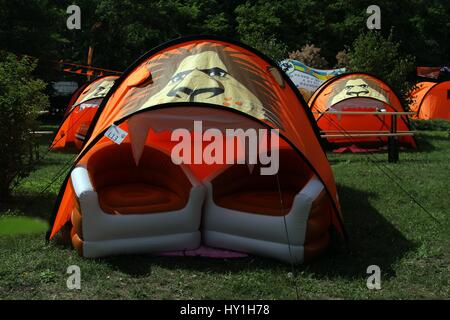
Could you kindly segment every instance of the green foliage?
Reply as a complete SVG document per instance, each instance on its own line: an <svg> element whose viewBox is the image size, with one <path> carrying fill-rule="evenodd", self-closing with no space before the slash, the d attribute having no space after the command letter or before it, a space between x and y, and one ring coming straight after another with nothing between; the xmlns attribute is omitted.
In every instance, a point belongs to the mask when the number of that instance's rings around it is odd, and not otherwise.
<svg viewBox="0 0 450 320"><path fill-rule="evenodd" d="M244 35L240 40L248 45L262 52L271 58L276 61L281 61L286 58L287 52L287 48L285 44L276 39L274 35L267 36L259 32L255 31L254 33Z"/></svg>
<svg viewBox="0 0 450 320"><path fill-rule="evenodd" d="M33 79L32 73L36 66L36 61L26 57L19 58L12 54L3 52L0 56L0 151L0 198L4 198L10 195L11 188L17 181L27 176L32 169L36 156L35 148L36 144L34 135L31 131L36 129L36 120L39 111L45 109L48 105L48 98L42 92L45 87L45 83L40 80Z"/></svg>
<svg viewBox="0 0 450 320"><path fill-rule="evenodd" d="M61 9L54 5L48 0L17 0L13 1L5 0L0 0L0 49L7 49L18 54L24 54L44 56L48 56L56 50L61 43L59 34L60 28L56 28L55 24L62 15ZM63 26L65 27L65 20Z"/></svg>
<svg viewBox="0 0 450 320"><path fill-rule="evenodd" d="M62 58L84 63L89 45L95 48L94 65L118 69L123 69L147 50L167 40L190 34L218 34L240 39L263 48L266 42L275 49L268 49L279 54L279 47L287 46L287 51L294 51L310 42L321 48L321 55L332 65L336 64L336 53L351 45L361 32L366 30L367 1L329 0L286 0L282 1L262 0L239 0L231 1L209 0L136 0L78 0L74 2L82 9L81 30L67 30L66 23L68 6L75 3L71 0L0 0L0 48L11 52L55 59ZM378 0L382 15L381 34L388 38L391 29L395 30L396 38L405 40L399 45L399 51L417 57L417 63L424 65L445 65L450 55L450 26L450 7L439 0Z"/></svg>
<svg viewBox="0 0 450 320"><path fill-rule="evenodd" d="M278 2L260 1L254 5L248 2L239 6L235 9L237 26L236 31L243 36L255 34L262 34L267 35L272 34L276 34L283 22L279 15L279 13L281 6Z"/></svg>
<svg viewBox="0 0 450 320"><path fill-rule="evenodd" d="M384 38L379 32L373 31L361 33L354 42L348 53L348 65L349 71L356 72L366 72L377 76L382 79L387 83L399 94L407 106L407 94L411 89L413 85L415 66L415 59L409 55L402 55L399 48L399 43L394 41L392 33L388 38Z"/></svg>
<svg viewBox="0 0 450 320"><path fill-rule="evenodd" d="M102 25L94 36L97 53L102 52L102 65L124 68L145 52L165 41L190 32L196 33L195 24L199 16L199 11L195 3L182 4L181 2L171 0L167 1L146 1L118 0L103 0L98 2L95 12L95 21L100 21Z"/></svg>
<svg viewBox="0 0 450 320"><path fill-rule="evenodd" d="M78 62L84 63L86 59L87 47L94 46L94 65L119 70L123 70L142 54L164 42L182 36L196 34L212 34L233 35L231 12L235 9L230 4L217 0L195 0L189 1L167 0L145 0L141 1L125 0L101 0L97 1L85 0L76 1L82 12L82 30L62 30L65 39L70 39L71 46L65 46L62 55ZM73 1L67 0L57 6L61 9L65 9ZM65 24L65 19L58 24Z"/></svg>
<svg viewBox="0 0 450 320"><path fill-rule="evenodd" d="M302 50L297 50L293 52L289 53L289 58L300 61L311 67L315 68L324 69L328 67L328 63L326 59L320 55L321 49L312 44L311 45L307 44L300 49Z"/></svg>

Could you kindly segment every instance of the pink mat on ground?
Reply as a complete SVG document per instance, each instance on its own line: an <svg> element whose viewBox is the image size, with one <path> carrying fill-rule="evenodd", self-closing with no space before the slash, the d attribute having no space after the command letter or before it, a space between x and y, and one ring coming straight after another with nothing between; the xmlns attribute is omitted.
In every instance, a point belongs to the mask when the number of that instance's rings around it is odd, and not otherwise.
<svg viewBox="0 0 450 320"><path fill-rule="evenodd" d="M354 145L342 147L334 150L333 149L333 153L343 153L347 152L356 153L378 152L383 150L383 148L363 148L353 144Z"/></svg>
<svg viewBox="0 0 450 320"><path fill-rule="evenodd" d="M215 248L205 246L201 246L194 250L175 251L163 252L157 255L161 256L196 256L212 258L238 258L247 257L248 254L240 252L233 251Z"/></svg>

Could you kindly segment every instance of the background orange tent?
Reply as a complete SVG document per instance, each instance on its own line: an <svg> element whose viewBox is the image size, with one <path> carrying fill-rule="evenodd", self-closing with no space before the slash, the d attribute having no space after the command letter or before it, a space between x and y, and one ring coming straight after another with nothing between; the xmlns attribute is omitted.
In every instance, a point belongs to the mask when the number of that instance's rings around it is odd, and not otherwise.
<svg viewBox="0 0 450 320"><path fill-rule="evenodd" d="M102 76L81 86L72 96L64 115L63 119L51 144L50 149L57 150L75 148L76 150L80 150L87 132L98 107L118 76Z"/></svg>
<svg viewBox="0 0 450 320"><path fill-rule="evenodd" d="M314 114L320 130L325 133L343 135L342 137L328 138L329 142L341 145L357 144L387 144L388 137L351 137L352 134L363 133L390 132L391 128L391 116L379 114L375 115L322 114L323 112L331 111L401 112L405 111L399 99L392 89L386 83L374 76L364 73L348 73L333 78L324 83L314 94L309 101L309 105ZM397 118L397 131L409 131L409 125L408 118L404 115ZM398 139L400 143L412 147L416 146L414 138L409 136L403 136Z"/></svg>
<svg viewBox="0 0 450 320"><path fill-rule="evenodd" d="M442 82L421 82L417 84L417 88L412 92L411 96L412 102L410 105L410 110L418 113L414 118L421 119L445 119L450 120L450 81L446 81Z"/></svg>
<svg viewBox="0 0 450 320"><path fill-rule="evenodd" d="M167 198L181 211L182 203L172 200L185 197L187 193L179 188L190 185L167 158L174 145L170 138L173 129L183 128L194 134L192 126L193 120L202 120L206 126L214 128L257 128L278 129L282 171L278 176L256 177L240 167L218 164L192 163L184 168L193 174L190 178L220 190L216 200L231 211L236 210L235 204L243 199L247 201L247 210L254 213L248 218L258 220L258 216L280 222L267 229L267 237L285 230L282 221L303 182L312 181L324 191L313 197L305 196L309 200L319 198L308 209L312 212L306 226L302 223L294 223L295 233L289 236L299 236L297 231L306 228L305 259L322 251L330 241L329 227L333 226L344 235L342 220L333 173L321 145L315 121L307 105L291 81L273 61L248 46L218 37L198 36L168 42L150 51L129 67L117 81L99 108L84 145L62 187L57 199L48 239L52 238L65 226L71 226L72 243L83 255L96 256L111 253L106 243L117 245L117 250L125 250L124 246L140 240L137 236L122 243L117 239L112 239L112 231L103 233L105 240L98 231L90 236L86 233L87 219L80 212L93 207L79 199L89 197L99 202L104 211L112 212L102 214L102 219L126 221L116 230L123 238L127 219L145 219L142 211L160 212L167 209ZM237 230L260 231L254 224L236 224L232 227ZM112 130L122 137L119 145L111 141ZM155 189L150 183L158 182L158 195L142 191ZM227 198L234 187L242 190L233 198ZM253 251L269 250L269 246L256 247L249 244ZM87 187L81 191L74 179L83 181ZM173 188L171 195L162 191L162 186ZM166 236L168 231L160 227L157 232ZM219 172L225 181L220 182L215 177ZM241 184L235 185L243 177L249 177ZM136 208L136 202L148 202ZM194 228L205 227L208 221ZM141 236L149 229L139 230ZM163 174L175 174L164 179ZM222 175L227 169L231 176ZM142 224L135 224L134 228L141 228ZM248 214L232 215L239 218ZM138 249L146 245L139 242Z"/></svg>

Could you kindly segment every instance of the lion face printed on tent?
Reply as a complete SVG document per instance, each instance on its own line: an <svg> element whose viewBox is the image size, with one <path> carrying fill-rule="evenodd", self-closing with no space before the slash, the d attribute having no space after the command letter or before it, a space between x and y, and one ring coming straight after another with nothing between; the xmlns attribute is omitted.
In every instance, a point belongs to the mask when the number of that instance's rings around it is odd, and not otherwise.
<svg viewBox="0 0 450 320"><path fill-rule="evenodd" d="M383 101L384 102L388 102L386 96L380 92L379 88L374 84L370 83L370 81L358 78L356 79L351 79L345 82L344 86L337 87L335 90L338 92L331 100L330 105L333 105L345 99L351 98L362 97L368 97Z"/></svg>
<svg viewBox="0 0 450 320"><path fill-rule="evenodd" d="M229 107L241 111L258 119L265 120L281 126L276 111L279 107L279 102L270 88L268 78L272 76L268 70L263 70L254 64L245 54L220 45L207 44L183 47L152 58L145 64L139 67L147 70L150 75L151 81L145 81L131 90L126 97L127 101L125 109L129 110L144 109L164 103L189 102L199 102Z"/></svg>
<svg viewBox="0 0 450 320"><path fill-rule="evenodd" d="M114 80L109 79L105 79L105 80L101 82L96 86L92 88L90 88L86 91L82 93L81 99L79 103L77 104L80 104L84 102L92 99L105 97L106 95L114 84Z"/></svg>
<svg viewBox="0 0 450 320"><path fill-rule="evenodd" d="M264 113L261 101L231 74L229 72L226 66L217 53L212 51L207 51L196 54L186 57L180 64L165 87L158 93L150 98L142 107L143 108L159 103L188 101L191 102L205 102L233 107L239 110L260 118L264 118Z"/></svg>

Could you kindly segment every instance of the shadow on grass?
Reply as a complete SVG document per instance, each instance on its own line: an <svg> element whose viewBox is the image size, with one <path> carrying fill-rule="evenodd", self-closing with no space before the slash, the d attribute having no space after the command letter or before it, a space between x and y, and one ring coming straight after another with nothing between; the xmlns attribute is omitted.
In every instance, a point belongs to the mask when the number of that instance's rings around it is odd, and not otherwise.
<svg viewBox="0 0 450 320"><path fill-rule="evenodd" d="M151 274L152 267L160 267L172 270L180 270L180 269L199 272L218 273L224 274L231 273L236 273L246 271L252 271L269 269L276 270L280 270L280 272L288 272L292 270L289 265L270 259L250 256L245 258L232 258L228 259L186 256L172 256L130 255L128 256L118 256L99 259L100 262L110 265L112 269L137 277L144 277Z"/></svg>
<svg viewBox="0 0 450 320"><path fill-rule="evenodd" d="M4 212L8 211L15 212L20 212L20 215L39 218L43 219L47 221L49 216L49 212L52 212L56 195L51 193L47 193L39 194L40 193L32 194L25 193L23 194L17 194L12 197L6 201L0 203L0 212Z"/></svg>
<svg viewBox="0 0 450 320"><path fill-rule="evenodd" d="M411 149L404 151L410 153L425 152L425 153L439 150L442 148L437 147L440 141L448 141L449 139L450 138L444 136L419 133L420 134L416 134L415 139L416 139L417 149Z"/></svg>
<svg viewBox="0 0 450 320"><path fill-rule="evenodd" d="M349 242L347 248L343 246L339 245L339 239L335 239L328 250L317 260L309 265L305 266L304 269L315 274L330 277L343 277L347 278L362 277L367 277L366 271L368 266L373 265L378 265L381 269L383 277L390 277L395 276L393 265L403 257L409 251L414 250L415 245L404 237L386 218L370 205L369 198L373 198L377 195L364 192L344 186L338 186L340 198L345 224L349 238Z"/></svg>
<svg viewBox="0 0 450 320"><path fill-rule="evenodd" d="M343 241L335 235L331 246L319 259L308 265L294 267L296 271L305 271L319 278L323 277L356 278L367 277L366 270L369 265L375 264L381 267L383 278L395 276L393 265L414 247L401 233L370 205L368 199L375 196L340 185L339 190L343 212L350 241L348 247L344 246ZM114 269L138 277L150 275L152 266L156 266L174 270L182 269L201 272L230 273L246 271L271 270L278 272L291 272L291 265L268 259L253 257L230 259L219 259L195 257L158 257L147 255L137 255L135 256L122 256L99 259L100 262L110 265Z"/></svg>
<svg viewBox="0 0 450 320"><path fill-rule="evenodd" d="M415 245L407 240L384 216L371 206L369 200L373 199L376 195L344 186L338 186L344 220L349 237L349 245L345 247L339 237L334 236L329 249L317 260L306 266L295 266L296 271L305 271L317 277L325 277L332 278L337 277L354 278L366 277L367 266L374 264L380 266L384 277L395 276L393 265L409 251L414 250ZM274 260L255 257L228 259L220 259L196 257L159 257L148 255L131 255L99 259L99 261L109 265L113 268L136 277L147 276L151 271L152 266L157 266L169 269L183 269L202 272L230 273L246 271L271 270L277 272L291 272L291 266ZM18 211L25 216L38 217L47 220L48 214L52 211L56 195L50 192L42 194L17 194L8 203L0 203L0 211Z"/></svg>

